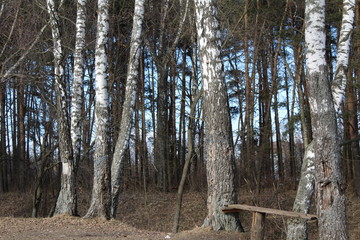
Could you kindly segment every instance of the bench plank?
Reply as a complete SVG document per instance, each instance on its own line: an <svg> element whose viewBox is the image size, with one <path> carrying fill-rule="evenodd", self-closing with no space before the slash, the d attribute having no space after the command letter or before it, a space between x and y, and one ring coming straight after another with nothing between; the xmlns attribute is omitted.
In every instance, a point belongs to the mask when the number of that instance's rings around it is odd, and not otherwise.
<svg viewBox="0 0 360 240"><path fill-rule="evenodd" d="M307 214L296 212L282 210L253 206L241 204L233 204L229 205L225 205L225 208L221 210L225 213L235 212L239 212L239 210L245 210L255 212L270 214L280 215L288 217L301 218L309 220L315 220L317 219L317 215L311 214Z"/></svg>

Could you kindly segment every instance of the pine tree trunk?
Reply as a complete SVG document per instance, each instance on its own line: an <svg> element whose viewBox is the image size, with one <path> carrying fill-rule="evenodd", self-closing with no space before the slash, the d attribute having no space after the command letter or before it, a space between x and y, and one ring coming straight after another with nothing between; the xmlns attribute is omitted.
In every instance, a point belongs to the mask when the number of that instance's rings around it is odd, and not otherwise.
<svg viewBox="0 0 360 240"><path fill-rule="evenodd" d="M231 129L226 87L220 54L221 48L219 25L217 18L217 10L216 1L209 0L205 1L196 0L195 3L197 30L201 71L203 80L204 100L204 110L206 134L206 151L207 171L208 193L207 206L208 204L208 214L203 225L205 227L210 227L214 230L222 230L235 231L242 230L240 222L235 214L223 214L221 208L225 205L237 202L237 197L235 183L235 166L233 152L233 145L231 135Z"/></svg>
<svg viewBox="0 0 360 240"><path fill-rule="evenodd" d="M18 132L19 130L18 139L18 149L19 165L18 182L19 186L18 186L21 191L25 191L25 165L26 167L25 160L25 113L24 84L24 80L22 77L20 80L18 92Z"/></svg>
<svg viewBox="0 0 360 240"><path fill-rule="evenodd" d="M1 192L5 192L7 191L5 178L7 173L6 172L5 164L6 158L6 132L5 125L6 127L5 116L5 83L0 83L0 194Z"/></svg>
<svg viewBox="0 0 360 240"><path fill-rule="evenodd" d="M169 0L162 0L161 3L160 24L158 45L157 49L159 53L154 57L156 58L155 62L158 73L157 100L156 125L157 126L155 139L154 160L156 169L157 183L158 188L162 191L168 191L167 179L168 151L169 144L168 123L168 67L169 69L167 58L171 57L165 54L168 50L168 44L167 39L165 35L166 25L166 20L168 16L169 4Z"/></svg>
<svg viewBox="0 0 360 240"><path fill-rule="evenodd" d="M291 109L290 111L289 82L287 72L285 72L285 80L286 100L286 107L288 124L288 128L289 146L289 160L290 164L289 165L294 167L293 171L296 175L292 177L295 182L297 178L296 176L297 174L295 160L295 151L294 130L294 126L295 122L293 118L294 116L295 93L296 86L294 84L292 92L292 100Z"/></svg>
<svg viewBox="0 0 360 240"><path fill-rule="evenodd" d="M244 135L246 134L246 138L243 138L247 141L243 145L245 151L242 151L244 156L242 160L247 162L247 167L249 174L249 178L256 176L255 159L252 154L253 150L253 136L251 116L253 111L252 104L253 98L252 100L252 95L251 91L252 87L252 83L249 72L249 65L250 61L248 39L248 16L249 0L245 0L244 15L244 29L245 27L244 36L244 43L245 65L245 99L246 103L245 120L245 128Z"/></svg>
<svg viewBox="0 0 360 240"><path fill-rule="evenodd" d="M147 138L146 120L145 115L146 117L145 108L145 91L144 87L145 83L144 59L144 54L143 54L142 53L139 63L139 77L140 101L141 107L140 105L141 113L141 153L142 153L140 158L141 160L141 169L142 181L145 194L147 191L147 186L149 174L148 167L148 159Z"/></svg>
<svg viewBox="0 0 360 240"><path fill-rule="evenodd" d="M354 175L353 183L354 191L357 196L360 196L360 151L359 142L358 141L351 143L352 155L352 167ZM354 100L350 101L351 103L349 107L351 121L350 126L351 124L351 129L350 138L353 139L358 133L359 128L358 121L358 114L357 110L359 106L358 103L360 101L356 101L356 91L359 96L359 86L356 90L355 86L351 91L352 91L354 95ZM359 0L357 0L355 8L355 23L358 39L354 45L355 53L356 56L360 56L360 43L359 39L360 25L360 4ZM355 79L351 80L354 85L355 80L360 78L360 68L359 64L355 70ZM349 88L353 88L353 85L350 85ZM351 76L351 73L347 75Z"/></svg>

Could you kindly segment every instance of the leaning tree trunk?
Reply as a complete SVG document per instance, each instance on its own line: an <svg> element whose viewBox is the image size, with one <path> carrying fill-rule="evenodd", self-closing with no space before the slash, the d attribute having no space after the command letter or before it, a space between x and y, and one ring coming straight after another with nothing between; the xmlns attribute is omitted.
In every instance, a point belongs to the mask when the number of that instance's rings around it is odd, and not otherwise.
<svg viewBox="0 0 360 240"><path fill-rule="evenodd" d="M201 96L203 91L201 89L200 91L197 95L192 97L192 101L190 105L189 121L188 130L188 153L186 157L178 189L177 193L177 197L175 211L173 228L173 232L176 233L178 232L179 228L181 209L182 205L183 191L185 183L188 173L190 167L191 161L194 156L194 140L195 142L194 136L195 128L196 106Z"/></svg>
<svg viewBox="0 0 360 240"><path fill-rule="evenodd" d="M332 91L330 91L331 99L330 105L334 110L335 114L339 110L341 102L345 92L346 80L346 71L348 67L349 54L350 50L351 34L353 26L354 16L354 10L355 0L344 0L342 25L341 27L340 36L338 44L338 52L336 70L334 80L332 84ZM310 207L311 201L311 195L314 190L309 187L316 186L313 184L314 178L309 176L311 174L315 174L315 171L311 171L311 165L307 161L303 161L302 173L295 202L293 207L294 211L307 212ZM306 222L301 221L289 220L288 223L288 228L287 239L307 239L306 229ZM315 58L310 58L313 56L312 52L316 45L312 45L312 49L308 50L307 58L309 55L310 59L306 59L309 66ZM305 156L311 154L311 147L309 146L306 150ZM315 40L311 38L311 32L307 30L309 40ZM314 10L311 13L309 9L309 18L307 18L309 21L310 14L314 14ZM308 166L305 173L303 172L306 165ZM320 161L316 156L316 162ZM342 175L343 174L341 169L339 169ZM308 199L308 201L303 201L304 199ZM321 51L320 47L317 51ZM339 176L342 180L343 176ZM325 109L321 107L323 111ZM338 158L337 161L341 161ZM306 160L310 160L305 158L304 158Z"/></svg>
<svg viewBox="0 0 360 240"><path fill-rule="evenodd" d="M69 115L67 109L67 97L65 85L63 81L64 69L63 71L62 60L63 56L62 49L58 14L53 0L47 0L47 7L50 18L50 24L52 32L54 60L54 73L56 96L56 102L58 133L60 157L62 162L61 183L61 187L59 195L57 199L54 215L61 214L77 215L76 204L76 185L74 171L74 165L70 131Z"/></svg>
<svg viewBox="0 0 360 240"><path fill-rule="evenodd" d="M96 86L95 91L96 96L95 107L95 125L96 129L94 159L94 176L91 203L85 218L95 217L110 218L110 207L111 203L110 194L110 175L109 152L108 138L109 134L108 130L109 128L109 112L108 107L109 103L107 86L108 78L108 67L106 47L108 41L109 23L109 16L108 12L109 2L108 0L98 0L97 38L96 40L95 59L95 82Z"/></svg>
<svg viewBox="0 0 360 240"><path fill-rule="evenodd" d="M207 200L208 214L203 225L205 227L210 227L214 230L222 230L237 231L242 229L239 219L236 214L223 214L221 208L227 204L235 203L237 199L235 184L235 167L231 134L231 129L226 87L222 63L220 55L221 50L220 31L220 26L217 17L217 10L216 1L208 0L204 1L196 0L195 5L198 41L201 71L203 80L204 100L204 110L206 134L206 152L207 170L208 196Z"/></svg>
<svg viewBox="0 0 360 240"><path fill-rule="evenodd" d="M309 99L314 141L315 161L315 174L316 178L315 187L316 192L319 233L320 239L348 239L348 233L346 223L345 194L345 185L341 160L341 154L337 129L336 115L331 88L328 78L325 56L325 0L306 0L305 11L305 44L307 48L306 55L307 80L309 91Z"/></svg>
<svg viewBox="0 0 360 240"><path fill-rule="evenodd" d="M111 170L111 192L112 198L111 213L111 217L115 218L119 199L120 186L122 174L122 165L130 134L132 115L135 103L136 91L138 75L139 60L141 51L141 44L142 26L144 14L144 0L136 0L135 3L132 34L130 52L130 57L128 67L126 86L125 101L123 107L121 120L120 131L115 148Z"/></svg>
<svg viewBox="0 0 360 240"><path fill-rule="evenodd" d="M334 102L335 111L337 112L339 109L344 96L347 82L347 71L349 62L350 48L351 41L352 37L353 26L355 13L355 0L343 0L343 12L341 28L337 48L337 52L336 65L335 76L332 83L332 94Z"/></svg>

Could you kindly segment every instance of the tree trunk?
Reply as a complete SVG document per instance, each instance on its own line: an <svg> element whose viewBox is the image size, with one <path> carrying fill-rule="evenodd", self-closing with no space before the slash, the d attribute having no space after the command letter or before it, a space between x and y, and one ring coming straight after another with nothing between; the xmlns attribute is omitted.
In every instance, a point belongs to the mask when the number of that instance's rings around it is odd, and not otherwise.
<svg viewBox="0 0 360 240"><path fill-rule="evenodd" d="M250 63L248 39L248 16L249 0L245 0L244 15L244 26L245 30L244 37L244 43L245 65L245 98L246 104L245 123L245 127L244 136L246 133L246 137L243 138L247 141L243 145L245 150L243 156L244 154L243 161L247 161L247 167L249 174L249 178L256 176L255 163L255 159L253 156L253 133L251 117L253 109L253 100L251 91L252 87L252 81L249 75L249 63Z"/></svg>
<svg viewBox="0 0 360 240"><path fill-rule="evenodd" d="M188 129L188 152L184 165L181 178L179 185L177 194L176 209L174 217L173 233L177 233L179 228L180 217L182 204L183 191L185 183L186 177L187 177L191 161L191 160L194 156L194 138L193 134L195 129L195 121L196 107L197 103L201 96L202 92L201 90L196 96L193 96L192 102L190 106L189 122Z"/></svg>
<svg viewBox="0 0 360 240"><path fill-rule="evenodd" d="M66 87L64 81L64 71L62 63L63 57L58 13L53 0L47 0L48 12L50 16L50 24L52 32L53 43L55 84L57 120L59 139L59 145L60 157L62 162L61 183L61 188L58 196L54 213L55 215L62 214L77 215L76 202L76 185L74 171L74 164L71 140L70 131L69 115L67 109L67 98Z"/></svg>
<svg viewBox="0 0 360 240"><path fill-rule="evenodd" d="M235 183L235 165L233 153L233 142L232 144L229 110L225 80L220 56L221 46L219 24L217 17L217 10L216 1L209 0L205 1L196 0L195 3L197 30L201 71L203 80L204 98L204 110L206 133L206 149L207 171L208 193L207 206L208 204L208 214L203 225L205 227L210 227L214 230L222 230L235 231L242 230L240 222L237 216L233 214L223 214L221 210L224 205L237 202L237 197Z"/></svg>
<svg viewBox="0 0 360 240"><path fill-rule="evenodd" d="M5 115L6 109L5 111L6 95L5 97L6 92L5 87L5 83L0 83L0 178L0 192L4 192L8 191L7 186L6 175L7 177L6 165L5 163L7 158L6 153L6 126Z"/></svg>
<svg viewBox="0 0 360 240"><path fill-rule="evenodd" d="M157 183L158 188L162 191L168 191L167 179L168 149L169 142L168 127L168 63L167 58L171 57L166 54L168 50L168 44L167 39L165 35L166 25L166 20L168 16L169 4L169 0L161 0L161 5L159 33L158 47L157 48L158 54L152 56L155 58L155 62L158 74L157 95L157 105L156 120L157 118L156 126L157 126L155 139L154 160L155 165L156 169Z"/></svg>
<svg viewBox="0 0 360 240"><path fill-rule="evenodd" d="M296 179L297 180L296 176L297 174L295 160L295 151L294 130L295 120L293 119L294 115L295 94L296 85L294 80L294 84L292 92L292 100L291 111L290 108L289 85L289 81L287 72L285 67L284 75L286 96L286 106L287 116L288 126L288 130L289 144L288 142L289 150L289 161L290 169L293 165L294 169L292 170L295 174L296 175L292 177L295 183ZM299 104L301 104L300 101Z"/></svg>
<svg viewBox="0 0 360 240"><path fill-rule="evenodd" d="M176 151L176 127L177 129L176 120L176 87L177 69L176 58L175 53L172 57L172 61L170 69L171 69L170 97L169 112L169 123L168 127L169 139L169 146L168 157L169 161L167 174L168 178L167 180L168 182L169 190L171 190L173 186L173 183L177 184L178 182L177 170L179 169L177 156Z"/></svg>
<svg viewBox="0 0 360 240"><path fill-rule="evenodd" d="M340 151L336 122L336 113L339 109L344 93L346 81L346 75L344 76L348 64L349 50L348 48L351 40L351 32L354 15L354 0L344 0L343 21L338 46L338 53L335 77L331 90L326 76L325 43L324 28L324 1L316 2L306 2L306 44L309 46L306 54L307 59L309 96L311 107L311 115L313 127L314 136L315 162L317 200L317 209L319 217L319 230L321 239L346 239L348 238L345 220L344 176L342 171ZM305 223L301 222L288 227L288 239L296 239L291 236L290 232L295 232L295 228L306 229ZM299 184L297 194L311 190L302 188L311 186L311 181L307 184ZM310 179L302 173L300 183ZM310 207L310 202L303 206L303 211ZM296 208L297 201L293 204ZM314 6L320 7L314 10ZM302 170L306 162L304 160ZM296 198L302 199L298 195Z"/></svg>
<svg viewBox="0 0 360 240"><path fill-rule="evenodd" d="M122 164L126 148L127 148L131 128L131 124L133 109L135 105L136 90L138 75L139 61L141 50L141 44L142 26L144 14L144 0L136 0L135 3L133 25L131 42L130 57L127 76L126 86L125 101L123 107L121 120L120 131L116 144L111 169L111 194L112 198L111 209L111 217L115 219L119 199L120 187L122 172Z"/></svg>
<svg viewBox="0 0 360 240"><path fill-rule="evenodd" d="M191 96L197 92L199 87L198 70L198 57L197 50L198 50L196 42L196 31L195 27L192 29L191 40L192 44L191 53L191 81L188 88L191 88ZM192 141L192 150L194 155L190 160L190 188L192 191L199 190L201 187L197 180L201 179L202 177L197 170L200 168L200 164L204 163L201 158L196 154L195 147L195 141ZM183 135L183 146L184 154L185 156L186 149L185 142L186 144L185 129ZM195 26L195 19L195 15L193 14L190 19L191 26ZM200 149L203 149L203 137L200 137L199 133L199 141L198 145L200 145ZM192 139L195 140L196 126L196 121L194 121L194 128L192 134ZM196 108L194 118L199 119L200 117L197 118L196 113ZM190 107L192 103L190 99ZM202 134L204 132L200 130ZM197 113L200 115L202 113ZM190 121L190 117L188 120ZM185 120L184 123L185 126Z"/></svg>
<svg viewBox="0 0 360 240"><path fill-rule="evenodd" d="M353 85L351 85L347 88L353 93L349 94L354 98L349 101L348 105L350 116L350 139L355 138L358 134L359 127L358 124L358 115L357 110L359 106L356 97L356 91L359 95L359 88L353 88ZM353 183L354 191L357 196L360 196L360 151L359 142L357 141L351 143L352 155L352 168L354 176ZM355 24L357 33L360 32L360 4L359 0L357 0L355 8ZM354 45L355 51L355 56L360 56L360 49L359 34L357 39L358 39ZM354 85L356 80L360 78L360 67L358 64L355 73L355 79L350 80ZM351 73L347 75L351 76Z"/></svg>
<svg viewBox="0 0 360 240"><path fill-rule="evenodd" d="M181 94L180 107L179 128L178 133L179 131L178 142L178 154L177 159L178 157L178 162L179 168L175 170L177 171L183 168L185 161L185 157L186 149L185 145L186 139L185 134L186 130L185 125L185 118L186 89L186 69L187 71L186 64L187 61L186 56L187 58L186 51L189 49L185 46L183 50L182 61L181 72L182 70L181 85Z"/></svg>
<svg viewBox="0 0 360 240"><path fill-rule="evenodd" d="M87 0L77 0L77 9L76 32L76 38L74 58L74 71L73 90L71 111L71 135L72 139L74 160L75 174L76 175L78 164L80 159L82 118L83 90L84 66L83 52L85 47L85 34L86 8Z"/></svg>
<svg viewBox="0 0 360 240"><path fill-rule="evenodd" d="M109 0L98 0L97 38L96 40L95 59L95 82L96 86L95 91L96 96L95 107L95 125L96 129L95 138L94 163L94 171L93 186L90 206L85 216L85 218L95 217L110 218L110 207L111 203L110 194L110 177L109 154L109 116L108 103L109 105L107 85L108 87L108 63L107 59L106 46L108 42L109 22Z"/></svg>
<svg viewBox="0 0 360 240"><path fill-rule="evenodd" d="M320 239L349 239L346 222L345 195L345 185L341 161L341 156L336 118L336 110L337 94L334 98L334 104L330 85L328 80L325 56L325 0L313 1L307 0L305 11L305 43L307 47L306 55L307 65L307 83L309 90L309 100L311 112L313 134L314 138L316 187L317 207L319 230L319 235Z"/></svg>
<svg viewBox="0 0 360 240"><path fill-rule="evenodd" d="M314 191L315 182L314 149L312 141L306 148L301 171L301 175L300 180L298 186L296 197L293 207L293 211L297 212L308 213L311 205L311 201ZM287 222L287 240L307 240L307 227L306 220L302 219L294 218L289 218Z"/></svg>
<svg viewBox="0 0 360 240"><path fill-rule="evenodd" d="M337 54L335 74L331 87L332 89L332 95L336 112L340 109L340 105L343 99L345 92L347 81L347 71L349 63L350 47L352 36L353 27L355 12L355 0L343 0L343 13L340 33L338 42L337 47Z"/></svg>
<svg viewBox="0 0 360 240"><path fill-rule="evenodd" d="M18 153L19 163L18 182L19 186L18 187L21 191L25 191L25 165L26 167L25 160L25 103L24 94L25 96L24 89L24 80L25 79L21 78L19 83L18 96L18 132L19 130L18 137Z"/></svg>
<svg viewBox="0 0 360 240"><path fill-rule="evenodd" d="M145 111L145 81L144 60L144 54L142 54L139 63L139 75L140 79L139 84L140 93L141 113L141 158L140 156L141 162L141 169L142 181L145 194L147 191L147 186L149 174L148 168L148 159L147 138L146 120L145 116L146 114Z"/></svg>
<svg viewBox="0 0 360 240"><path fill-rule="evenodd" d="M259 74L259 111L259 128L260 132L259 141L259 150L258 154L255 159L256 193L258 198L260 193L262 180L266 180L267 174L264 170L269 168L268 162L270 158L270 152L271 144L270 146L271 126L271 106L272 92L269 85L269 80L267 70L268 66L267 55L267 51L262 48L259 60L258 58L259 64L258 68Z"/></svg>

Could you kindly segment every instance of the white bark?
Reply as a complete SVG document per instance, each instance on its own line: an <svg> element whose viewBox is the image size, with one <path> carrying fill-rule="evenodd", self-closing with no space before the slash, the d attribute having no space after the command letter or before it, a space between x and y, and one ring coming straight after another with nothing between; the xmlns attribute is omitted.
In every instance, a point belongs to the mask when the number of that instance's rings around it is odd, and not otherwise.
<svg viewBox="0 0 360 240"><path fill-rule="evenodd" d="M5 2L2 2L0 8L0 17L1 17L4 11L5 6Z"/></svg>
<svg viewBox="0 0 360 240"><path fill-rule="evenodd" d="M84 71L83 54L84 49L85 45L85 30L86 12L86 8L87 0L77 0L77 9L76 32L76 38L74 58L74 73L73 88L72 103L71 110L72 108L71 127L71 135L73 147L73 152L75 163L76 169L80 158L81 140L81 118L82 100Z"/></svg>
<svg viewBox="0 0 360 240"><path fill-rule="evenodd" d="M305 44L307 49L306 53L307 83L309 91L309 100L311 112L312 125L314 141L315 159L315 174L316 178L315 187L316 193L319 234L320 239L348 239L346 223L345 194L344 195L345 188L341 160L341 156L337 129L336 116L331 88L328 80L325 56L325 0L306 0L305 11Z"/></svg>
<svg viewBox="0 0 360 240"><path fill-rule="evenodd" d="M102 217L107 219L110 218L110 177L109 154L108 138L109 116L108 103L109 105L107 84L108 78L108 65L106 49L108 41L109 23L109 15L108 10L109 4L109 0L98 0L97 38L96 40L95 59L95 92L96 96L95 107L95 125L96 129L94 159L94 176L92 194L90 207L85 217Z"/></svg>
<svg viewBox="0 0 360 240"><path fill-rule="evenodd" d="M343 16L338 45L338 51L335 76L332 85L332 96L334 104L335 112L339 112L340 104L345 93L346 81L347 83L346 72L348 66L350 50L351 36L354 20L354 16L355 0L344 0L343 5ZM294 204L293 211L306 212L309 210L311 204L310 200L314 191L315 173L315 169L312 167L314 159L305 157L313 153L313 147L308 147L306 150L302 168L302 173L298 188L298 190ZM289 220L288 223L287 240L303 239L307 239L307 231L306 222L295 220ZM310 174L314 175L309 178Z"/></svg>
<svg viewBox="0 0 360 240"><path fill-rule="evenodd" d="M227 99L227 93L224 75L220 53L221 53L220 26L217 17L217 11L216 1L210 0L195 0L197 38L199 49L200 62L204 94L204 110L206 133L206 165L207 171L208 193L207 203L208 207L208 214L203 225L205 227L210 227L214 230L220 230L235 231L242 230L240 222L235 214L223 214L221 209L224 205L236 202L236 191L234 178L235 174L235 169L233 153L233 145L231 137L231 131L229 111Z"/></svg>
<svg viewBox="0 0 360 240"><path fill-rule="evenodd" d="M123 106L120 130L116 145L111 168L111 192L112 196L111 217L115 218L119 199L120 186L122 175L122 165L125 151L128 143L131 127L131 123L135 102L138 73L139 61L141 50L142 39L141 39L144 14L144 0L136 0L135 4L133 22L130 51L130 57L128 67L127 79L126 84L125 101Z"/></svg>
<svg viewBox="0 0 360 240"><path fill-rule="evenodd" d="M69 115L67 111L67 97L65 85L63 81L64 70L62 64L62 54L63 56L58 14L53 0L47 0L47 9L50 16L50 24L52 32L54 61L54 75L56 94L57 118L58 133L59 135L59 145L60 157L62 162L61 185L60 193L57 200L54 214L62 214L77 215L76 208L76 185L74 173L74 165L70 134Z"/></svg>
<svg viewBox="0 0 360 240"><path fill-rule="evenodd" d="M309 73L315 73L319 72L322 67L326 66L325 53L325 46L326 36L324 31L325 21L325 11L324 13L325 5L325 0L306 0L305 18L305 43L307 48L306 55L306 68ZM317 106L314 107L317 109Z"/></svg>
<svg viewBox="0 0 360 240"><path fill-rule="evenodd" d="M312 141L306 148L302 166L301 171L301 175L300 180L298 186L297 192L293 207L293 211L298 212L304 213L308 214L311 204L311 199L315 190L315 172L314 159L315 155ZM288 220L287 229L287 240L307 240L307 225L306 220L302 219L292 218Z"/></svg>
<svg viewBox="0 0 360 240"><path fill-rule="evenodd" d="M348 66L349 61L351 38L352 40L352 35L355 13L355 0L343 0L343 12L341 28L338 43L337 48L336 69L334 79L332 83L332 91L334 102L335 111L338 112L342 99L345 94L345 90L347 81L347 76L346 74Z"/></svg>

